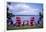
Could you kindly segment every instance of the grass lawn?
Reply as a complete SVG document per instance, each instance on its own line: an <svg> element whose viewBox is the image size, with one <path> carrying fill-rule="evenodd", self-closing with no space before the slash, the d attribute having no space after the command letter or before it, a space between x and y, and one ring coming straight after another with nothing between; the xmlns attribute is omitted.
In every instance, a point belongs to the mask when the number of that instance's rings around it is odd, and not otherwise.
<svg viewBox="0 0 46 32"><path fill-rule="evenodd" d="M43 28L43 26L34 26L36 25L32 26L26 26L28 25L18 27L14 26L10 26L12 25L8 26L7 25L7 30L13 30L24 29L28 29L39 28Z"/></svg>

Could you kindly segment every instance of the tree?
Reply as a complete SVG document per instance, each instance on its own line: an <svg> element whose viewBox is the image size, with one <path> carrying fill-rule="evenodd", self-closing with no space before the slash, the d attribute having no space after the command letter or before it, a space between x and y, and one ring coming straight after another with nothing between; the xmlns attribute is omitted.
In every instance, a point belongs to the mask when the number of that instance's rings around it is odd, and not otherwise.
<svg viewBox="0 0 46 32"><path fill-rule="evenodd" d="M14 14L8 12L9 10L8 6L7 9L7 24L10 22L11 22L12 25L13 23L13 22L11 18L15 16L16 15L12 15ZM11 21L9 21L10 19Z"/></svg>
<svg viewBox="0 0 46 32"><path fill-rule="evenodd" d="M38 22L39 25L41 23L39 22L43 19L43 15L40 11L39 16L40 16Z"/></svg>

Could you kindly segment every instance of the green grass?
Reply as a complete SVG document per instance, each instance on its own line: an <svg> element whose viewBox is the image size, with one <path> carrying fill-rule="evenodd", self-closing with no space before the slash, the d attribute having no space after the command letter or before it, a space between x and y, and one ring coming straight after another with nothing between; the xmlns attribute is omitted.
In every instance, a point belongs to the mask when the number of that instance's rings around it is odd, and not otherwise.
<svg viewBox="0 0 46 32"><path fill-rule="evenodd" d="M11 26L7 26L7 30L13 30L24 29L30 29L39 28L43 28L43 25L39 26L27 26L27 25L19 27L13 26L9 25Z"/></svg>

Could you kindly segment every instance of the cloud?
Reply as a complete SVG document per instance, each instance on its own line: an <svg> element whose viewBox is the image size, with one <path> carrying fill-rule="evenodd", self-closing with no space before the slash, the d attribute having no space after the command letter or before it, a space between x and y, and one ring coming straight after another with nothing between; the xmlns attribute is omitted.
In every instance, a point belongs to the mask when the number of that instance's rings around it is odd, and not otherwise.
<svg viewBox="0 0 46 32"><path fill-rule="evenodd" d="M39 11L38 10L40 9L33 8L29 6L28 6L25 4L18 4L16 5L12 6L14 5L9 6L10 9L14 15L38 15Z"/></svg>

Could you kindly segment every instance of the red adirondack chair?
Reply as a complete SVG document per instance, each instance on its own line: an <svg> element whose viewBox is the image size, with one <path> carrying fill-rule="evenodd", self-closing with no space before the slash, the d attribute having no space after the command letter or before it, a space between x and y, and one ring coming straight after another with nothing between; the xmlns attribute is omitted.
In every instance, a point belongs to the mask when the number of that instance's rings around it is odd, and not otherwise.
<svg viewBox="0 0 46 32"><path fill-rule="evenodd" d="M31 17L30 22L30 26L31 26L35 25L33 24L34 20L34 17Z"/></svg>
<svg viewBox="0 0 46 32"><path fill-rule="evenodd" d="M16 22L17 26L20 26L21 24L21 18L20 17L16 17Z"/></svg>

